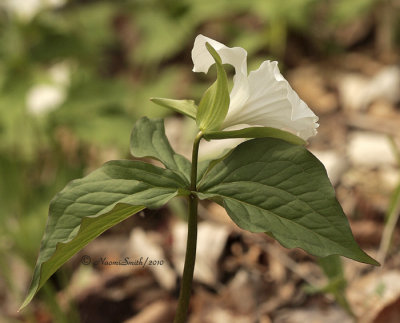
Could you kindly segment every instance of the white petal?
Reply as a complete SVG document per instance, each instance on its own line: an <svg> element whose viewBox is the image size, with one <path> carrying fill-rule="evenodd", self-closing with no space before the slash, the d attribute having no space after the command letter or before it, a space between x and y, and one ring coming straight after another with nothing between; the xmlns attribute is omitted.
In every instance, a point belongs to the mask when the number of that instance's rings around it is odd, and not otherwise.
<svg viewBox="0 0 400 323"><path fill-rule="evenodd" d="M229 139L225 139L211 140L209 141L203 140L200 142L199 155L199 160L201 161L215 159L220 158L226 154L230 150L234 148L244 141L249 140L246 138L231 138ZM226 131L232 131L242 129L249 126L245 125L237 125L223 129Z"/></svg>
<svg viewBox="0 0 400 323"><path fill-rule="evenodd" d="M194 65L193 72L202 72L207 73L211 65L215 63L211 55L208 51L205 45L207 41L217 52L220 56L223 64L231 64L235 69L235 75L233 79L233 87L230 96L230 105L229 110L233 110L240 109L249 97L249 90L247 72L247 53L243 48L237 47L230 48L219 42L200 34L196 37L192 51L192 58Z"/></svg>
<svg viewBox="0 0 400 323"><path fill-rule="evenodd" d="M221 157L229 151L243 142L248 139L242 138L232 138L230 139L212 140L208 141L202 140L200 144L199 151L199 161L217 159Z"/></svg>
<svg viewBox="0 0 400 323"><path fill-rule="evenodd" d="M277 128L291 132L306 140L317 133L316 132L318 118L306 104L305 102L300 99L295 91L291 88L289 84L280 73L276 62L265 61L261 65L259 69L251 72L248 79L249 87L249 98L242 108L237 110L233 110L229 109L227 116L223 124L223 128L238 124L247 124L250 126L261 126Z"/></svg>

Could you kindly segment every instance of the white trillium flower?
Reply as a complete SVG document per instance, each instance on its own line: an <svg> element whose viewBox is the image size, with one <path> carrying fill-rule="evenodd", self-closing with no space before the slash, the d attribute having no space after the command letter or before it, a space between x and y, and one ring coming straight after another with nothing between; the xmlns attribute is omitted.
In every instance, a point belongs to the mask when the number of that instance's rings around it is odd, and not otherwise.
<svg viewBox="0 0 400 323"><path fill-rule="evenodd" d="M28 91L26 95L26 107L28 112L33 115L44 115L60 107L67 99L67 89L69 85L71 76L71 65L67 62L61 62L52 66L48 71L48 76L50 83L42 83L33 85Z"/></svg>
<svg viewBox="0 0 400 323"><path fill-rule="evenodd" d="M58 108L65 101L66 97L66 90L58 85L43 84L39 84L32 87L28 92L26 98L26 104L28 112L34 115L42 115L47 113Z"/></svg>
<svg viewBox="0 0 400 323"><path fill-rule="evenodd" d="M48 9L58 8L64 5L68 0L1 0L0 7L4 7L8 11L15 15L18 19L28 24L39 12L43 10Z"/></svg>
<svg viewBox="0 0 400 323"><path fill-rule="evenodd" d="M230 103L228 112L222 125L222 129L242 129L250 126L273 127L293 133L305 140L317 133L318 118L303 100L302 101L280 72L276 61L264 61L257 70L247 73L247 53L243 48L237 47L231 48L203 35L197 35L192 52L192 58L194 65L193 71L207 73L211 65L215 63L213 58L206 48L206 43L210 44L220 56L223 64L231 64L235 69L235 74L233 80L233 86L230 96Z"/></svg>
<svg viewBox="0 0 400 323"><path fill-rule="evenodd" d="M48 70L50 78L53 82L53 83L62 87L66 87L70 84L71 74L72 67L70 63L66 61L62 62L61 62L54 65Z"/></svg>

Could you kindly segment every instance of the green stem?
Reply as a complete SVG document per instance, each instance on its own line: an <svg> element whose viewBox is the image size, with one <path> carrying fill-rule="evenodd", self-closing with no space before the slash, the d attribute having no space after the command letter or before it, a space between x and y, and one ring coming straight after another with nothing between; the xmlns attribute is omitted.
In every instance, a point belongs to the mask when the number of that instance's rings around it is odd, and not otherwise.
<svg viewBox="0 0 400 323"><path fill-rule="evenodd" d="M192 159L191 178L191 183L190 189L191 191L195 191L197 190L196 186L197 180L197 175L198 155L199 145L204 133L200 131L195 138L193 146L192 155Z"/></svg>
<svg viewBox="0 0 400 323"><path fill-rule="evenodd" d="M186 322L191 292L192 283L195 263L196 254L197 232L197 208L198 200L196 196L190 195L189 198L189 208L188 231L187 243L185 261L181 286L177 310L175 318L174 323L182 323Z"/></svg>
<svg viewBox="0 0 400 323"><path fill-rule="evenodd" d="M186 322L192 285L195 262L196 255L197 233L197 216L198 198L193 193L188 197L189 199L188 234L187 241L185 261L181 286L177 310L174 323L182 323ZM193 146L190 191L196 191L197 173L198 155L199 143L204 133L199 132L195 139Z"/></svg>

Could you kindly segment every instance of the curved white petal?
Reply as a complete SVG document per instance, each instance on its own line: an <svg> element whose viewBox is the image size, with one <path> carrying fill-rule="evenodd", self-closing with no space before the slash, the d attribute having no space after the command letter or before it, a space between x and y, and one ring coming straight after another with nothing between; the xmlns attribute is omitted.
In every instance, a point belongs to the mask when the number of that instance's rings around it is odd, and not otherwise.
<svg viewBox="0 0 400 323"><path fill-rule="evenodd" d="M316 134L316 129L318 126L318 118L306 104L298 96L281 74L276 62L265 61L261 65L259 69L251 72L248 78L249 90L249 95L248 100L244 103L240 109L229 109L227 116L222 126L224 128L237 124L246 124L250 126L258 126L273 127L292 132L305 140Z"/></svg>
<svg viewBox="0 0 400 323"><path fill-rule="evenodd" d="M223 64L231 64L235 69L235 75L233 79L233 87L230 96L230 103L229 110L239 110L249 97L249 89L247 71L247 53L243 48L237 47L230 48L219 42L200 34L196 37L192 51L192 58L194 65L193 72L202 72L207 73L211 65L215 63L211 55L208 51L205 45L207 41L217 52L220 56Z"/></svg>
<svg viewBox="0 0 400 323"><path fill-rule="evenodd" d="M245 138L233 138L229 139L215 140L207 141L203 140L200 142L199 155L199 161L201 161L221 158L223 156L230 150L234 148L247 139Z"/></svg>

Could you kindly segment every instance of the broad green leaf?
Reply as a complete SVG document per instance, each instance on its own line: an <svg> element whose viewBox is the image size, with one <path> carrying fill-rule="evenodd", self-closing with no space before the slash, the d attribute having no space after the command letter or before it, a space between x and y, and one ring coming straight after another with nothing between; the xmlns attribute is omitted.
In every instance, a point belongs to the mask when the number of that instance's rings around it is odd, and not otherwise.
<svg viewBox="0 0 400 323"><path fill-rule="evenodd" d="M215 60L217 69L217 79L212 86L207 89L200 102L197 115L197 124L200 129L205 132L219 129L227 114L230 102L227 78L226 73L223 67L221 59L213 47L206 42L206 47Z"/></svg>
<svg viewBox="0 0 400 323"><path fill-rule="evenodd" d="M162 162L165 166L167 168L177 172L181 178L185 180L186 184L189 185L191 164L185 157L174 152L165 134L164 121L161 119L157 119L153 120L143 117L136 122L131 134L130 145L131 153L136 157L149 157L154 158Z"/></svg>
<svg viewBox="0 0 400 323"><path fill-rule="evenodd" d="M302 145L307 144L304 140L297 136L288 132L279 129L268 127L250 127L245 129L230 131L214 131L208 132L203 135L206 140L217 139L240 138L260 138L269 137L274 138L281 139L293 144Z"/></svg>
<svg viewBox="0 0 400 323"><path fill-rule="evenodd" d="M178 195L186 195L190 193L181 188L186 184L175 172L138 161L120 160L106 163L100 168L82 179L74 180L55 196L50 205L48 219L33 277L27 296L21 308L25 307L53 273L73 255L88 243L109 228L145 208L157 208L165 204L172 198Z"/></svg>
<svg viewBox="0 0 400 323"><path fill-rule="evenodd" d="M197 179L197 183L199 183L206 174L215 166L222 160L226 158L232 151L234 149L225 149L222 151L223 155L222 156L216 159L209 159L200 161L198 165Z"/></svg>
<svg viewBox="0 0 400 323"><path fill-rule="evenodd" d="M271 235L287 248L299 247L316 256L322 257L337 254L362 262L376 265L380 265L360 249L354 239L346 217L335 196L335 192L327 176L325 168L320 161L302 146L290 144L282 140L271 138L263 138L246 141L234 149L231 154L208 172L198 186L199 197L212 199L224 206L232 220L243 229L254 232L265 232Z"/></svg>
<svg viewBox="0 0 400 323"><path fill-rule="evenodd" d="M155 103L159 105L173 110L174 111L181 113L193 119L196 119L197 110L197 106L193 100L177 100L162 98L151 98L150 100Z"/></svg>

